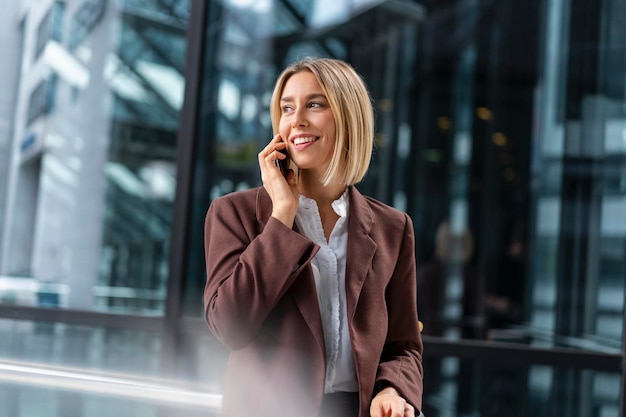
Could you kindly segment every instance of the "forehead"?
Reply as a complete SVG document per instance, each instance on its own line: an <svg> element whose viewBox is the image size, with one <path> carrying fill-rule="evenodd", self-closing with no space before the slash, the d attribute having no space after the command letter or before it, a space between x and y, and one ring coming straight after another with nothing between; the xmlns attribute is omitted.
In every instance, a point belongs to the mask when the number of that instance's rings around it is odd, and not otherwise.
<svg viewBox="0 0 626 417"><path fill-rule="evenodd" d="M294 98L301 95L319 94L323 95L323 91L314 74L308 71L300 71L289 77L284 86L282 93L281 98Z"/></svg>

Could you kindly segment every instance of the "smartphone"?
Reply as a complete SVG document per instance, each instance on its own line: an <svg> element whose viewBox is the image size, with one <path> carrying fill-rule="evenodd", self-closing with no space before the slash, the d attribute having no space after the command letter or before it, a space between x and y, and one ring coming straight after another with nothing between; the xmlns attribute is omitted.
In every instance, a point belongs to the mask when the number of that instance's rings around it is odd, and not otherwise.
<svg viewBox="0 0 626 417"><path fill-rule="evenodd" d="M287 156L283 159L277 159L276 162L283 176L287 178L289 170L293 170L296 184L300 183L299 182L300 169L291 159L286 149L287 148L278 151Z"/></svg>
<svg viewBox="0 0 626 417"><path fill-rule="evenodd" d="M286 156L286 158L282 159L277 159L276 162L282 174L286 179L287 177L291 163L291 159L288 154L285 147L285 149L278 150L280 152Z"/></svg>

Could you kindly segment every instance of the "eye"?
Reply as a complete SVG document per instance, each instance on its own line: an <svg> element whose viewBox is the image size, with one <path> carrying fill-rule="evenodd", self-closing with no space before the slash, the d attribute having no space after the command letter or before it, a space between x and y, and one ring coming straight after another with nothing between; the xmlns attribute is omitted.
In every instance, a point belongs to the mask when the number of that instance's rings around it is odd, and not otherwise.
<svg viewBox="0 0 626 417"><path fill-rule="evenodd" d="M288 113L292 111L293 109L294 108L290 105L285 105L281 107L281 108L282 113Z"/></svg>
<svg viewBox="0 0 626 417"><path fill-rule="evenodd" d="M312 108L320 108L324 107L324 104L320 102L311 102L310 104L309 102L309 107Z"/></svg>

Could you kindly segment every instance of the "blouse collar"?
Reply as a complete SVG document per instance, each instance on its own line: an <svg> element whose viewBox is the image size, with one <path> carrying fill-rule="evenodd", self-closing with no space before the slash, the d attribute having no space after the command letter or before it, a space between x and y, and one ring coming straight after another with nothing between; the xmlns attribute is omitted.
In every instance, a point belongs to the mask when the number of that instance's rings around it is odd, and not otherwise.
<svg viewBox="0 0 626 417"><path fill-rule="evenodd" d="M343 217L347 215L349 207L349 197L348 188L346 188L340 197L332 202L331 205L334 211L338 216ZM317 208L317 204L315 200L311 198L305 196L301 194L299 197L300 203L300 207L308 211L311 207Z"/></svg>

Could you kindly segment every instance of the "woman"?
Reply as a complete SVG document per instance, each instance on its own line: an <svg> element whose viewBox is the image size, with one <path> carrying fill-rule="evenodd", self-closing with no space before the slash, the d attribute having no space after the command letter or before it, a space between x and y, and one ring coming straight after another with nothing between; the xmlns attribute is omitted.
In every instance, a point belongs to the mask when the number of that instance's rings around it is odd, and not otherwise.
<svg viewBox="0 0 626 417"><path fill-rule="evenodd" d="M362 417L411 417L420 413L422 386L422 345L417 316L413 224L406 214L360 194L354 186L367 172L373 146L374 124L370 97L359 75L346 62L329 59L306 59L285 69L277 81L271 101L271 115L275 136L258 155L263 186L218 198L210 205L205 222L205 248L207 280L204 296L205 317L211 331L231 352L226 372L222 409L223 417L279 416ZM283 175L275 162L285 159L287 153L298 168Z"/></svg>

